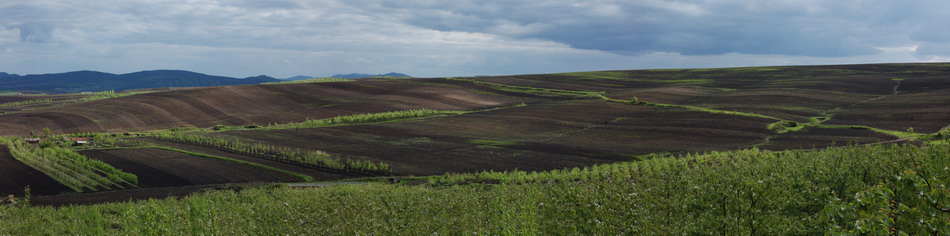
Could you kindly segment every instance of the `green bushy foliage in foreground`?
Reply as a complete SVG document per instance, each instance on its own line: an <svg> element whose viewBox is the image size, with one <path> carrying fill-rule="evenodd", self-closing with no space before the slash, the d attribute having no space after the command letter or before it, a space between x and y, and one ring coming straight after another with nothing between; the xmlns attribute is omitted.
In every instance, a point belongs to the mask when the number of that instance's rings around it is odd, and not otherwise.
<svg viewBox="0 0 950 236"><path fill-rule="evenodd" d="M702 154L539 173L515 171L439 176L431 186L414 186L374 184L302 189L281 187L204 193L178 200L173 199L59 208L42 207L0 208L0 234L137 234L150 235L173 234L305 234L312 235L335 234L580 234L584 235L635 234L821 235L842 233L880 235L884 234L945 235L950 231L950 187L950 146L926 147L883 145L804 151L771 152L756 150ZM475 184L491 181L498 184Z"/></svg>

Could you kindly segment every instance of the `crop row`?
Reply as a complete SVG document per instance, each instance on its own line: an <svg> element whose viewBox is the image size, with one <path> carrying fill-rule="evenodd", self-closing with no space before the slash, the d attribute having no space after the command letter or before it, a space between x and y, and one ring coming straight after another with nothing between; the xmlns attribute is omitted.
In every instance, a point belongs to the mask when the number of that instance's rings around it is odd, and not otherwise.
<svg viewBox="0 0 950 236"><path fill-rule="evenodd" d="M195 144L225 149L232 151L298 164L346 171L365 172L380 174L388 173L389 169L389 165L385 163L376 163L366 160L352 160L335 158L326 152L318 151L306 151L299 149L270 145L259 143L248 143L237 140L231 140L201 135L170 131L152 132L153 137L170 141Z"/></svg>
<svg viewBox="0 0 950 236"><path fill-rule="evenodd" d="M275 82L271 82L261 83L264 84L294 84L315 83L337 82L351 82L355 80L348 79L332 78L328 77L326 78L314 78L299 80L285 81Z"/></svg>
<svg viewBox="0 0 950 236"><path fill-rule="evenodd" d="M85 102L97 100L107 99L121 97L142 94L149 93L152 91L135 91L131 92L117 93L112 90L107 91L103 91L90 93L91 95L80 99L76 102Z"/></svg>
<svg viewBox="0 0 950 236"><path fill-rule="evenodd" d="M118 189L137 186L139 182L136 175L124 172L98 160L90 159L69 149L56 146L42 147L36 147L15 138L2 138L0 141L9 147L11 154L20 161L40 171L77 192L82 192L87 189L92 191Z"/></svg>
<svg viewBox="0 0 950 236"><path fill-rule="evenodd" d="M512 85L496 83L473 79L451 78L445 78L449 80L467 82L475 84L484 85L501 91L530 94L538 96L553 97L583 98L596 98L604 92L579 91L556 89L542 88Z"/></svg>
<svg viewBox="0 0 950 236"><path fill-rule="evenodd" d="M371 123L397 120L445 115L454 115L467 113L467 111L441 110L421 109L413 109L411 110L405 110L385 112L375 113L356 114L352 115L340 116L324 119L311 120L309 119L303 122L283 125L276 125L275 128L308 128L323 127L342 124Z"/></svg>
<svg viewBox="0 0 950 236"><path fill-rule="evenodd" d="M42 103L52 102L52 99L34 99L32 100L18 101L14 102L0 103L0 108L4 108L21 106L33 104Z"/></svg>

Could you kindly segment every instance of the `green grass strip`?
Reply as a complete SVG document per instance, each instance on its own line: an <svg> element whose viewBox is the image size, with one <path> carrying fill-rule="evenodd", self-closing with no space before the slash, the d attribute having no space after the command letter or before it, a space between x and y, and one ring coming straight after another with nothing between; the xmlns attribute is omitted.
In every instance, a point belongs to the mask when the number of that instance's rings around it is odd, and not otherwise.
<svg viewBox="0 0 950 236"><path fill-rule="evenodd" d="M584 91L562 90L510 85L488 82L471 79L445 78L449 80L461 81L485 85L503 91L513 92L529 94L541 96L558 97L589 98L599 98L608 101L625 103L637 105L664 107L672 107L717 114L723 114L781 120L775 117L747 112L731 111L694 106L654 103L639 101L627 101L611 98L604 96L604 92Z"/></svg>
<svg viewBox="0 0 950 236"><path fill-rule="evenodd" d="M667 104L647 102L638 99L629 101L611 98L600 94L596 96L607 101L647 106L679 108L696 111L718 114L734 115L741 116L781 120L781 119L775 117L753 113L735 111L721 110L717 109L694 106L685 105Z"/></svg>
<svg viewBox="0 0 950 236"><path fill-rule="evenodd" d="M913 132L888 130L861 125L825 125L820 123L829 119L826 117L811 117L812 122L806 123L784 120L768 124L766 129L774 130L775 132L780 134L790 132L797 132L809 127L833 129L861 129L894 136L902 139L906 138L915 139L921 137L927 136L927 134Z"/></svg>
<svg viewBox="0 0 950 236"><path fill-rule="evenodd" d="M300 80L286 81L275 82L271 82L261 83L264 84L298 84L315 83L338 82L349 82L356 81L352 79L348 79L332 78L328 77L326 78L313 78Z"/></svg>
<svg viewBox="0 0 950 236"><path fill-rule="evenodd" d="M0 108L5 108L22 106L36 104L44 103L48 103L54 101L51 99L32 99L34 100L30 100L18 101L14 102L0 103Z"/></svg>
<svg viewBox="0 0 950 236"><path fill-rule="evenodd" d="M453 78L449 77L447 80L459 81L472 83L481 85L485 85L494 89L503 91L550 97L560 97L583 98L595 98L604 93L605 92L580 91L556 89L541 88L533 87L510 85L470 79Z"/></svg>
<svg viewBox="0 0 950 236"><path fill-rule="evenodd" d="M222 131L245 130L256 130L260 129L267 130L278 130L302 128L316 128L368 124L386 123L420 119L425 119L490 111L527 106L523 103L513 105L491 108L480 110L469 111L461 110L443 110L419 109L392 111L386 112L357 114L340 116L322 119L313 120L309 120L302 122L298 122L278 124L272 124L264 126L251 125L237 126L216 126L206 130L195 128L190 129L174 130L177 131Z"/></svg>

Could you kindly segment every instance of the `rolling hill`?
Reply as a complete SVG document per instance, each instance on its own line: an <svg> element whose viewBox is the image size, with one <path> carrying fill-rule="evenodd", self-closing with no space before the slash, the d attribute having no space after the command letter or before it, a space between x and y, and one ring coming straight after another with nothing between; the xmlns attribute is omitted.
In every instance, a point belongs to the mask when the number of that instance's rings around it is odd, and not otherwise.
<svg viewBox="0 0 950 236"><path fill-rule="evenodd" d="M948 145L950 135L950 63L933 63L610 71L457 78L418 78L322 79L287 83L33 96L0 96L0 195L33 193L30 204L66 207L0 207L0 218L17 222L14 229L0 228L0 233L26 233L51 223L44 216L76 220L52 222L67 230L53 233L101 232L105 224L111 233L160 233L209 228L259 232L310 234L333 232L409 234L434 227L446 232L457 232L456 225L485 235L516 232L484 226L485 219L516 223L511 228L563 233L668 232L695 234L714 232L756 235L760 233L810 235L858 230L867 222L885 222L879 233L897 228L916 234L943 235L950 230L946 224ZM110 76L172 86L170 77L193 75L187 72L156 71ZM95 78L104 74L86 71L50 77L63 81L73 78ZM213 218L239 227L213 227L200 223ZM343 214L347 220L319 225L307 220L335 218ZM155 198L168 199L86 206L68 206ZM140 226L157 218L166 231ZM194 214L200 207L215 209Z"/></svg>

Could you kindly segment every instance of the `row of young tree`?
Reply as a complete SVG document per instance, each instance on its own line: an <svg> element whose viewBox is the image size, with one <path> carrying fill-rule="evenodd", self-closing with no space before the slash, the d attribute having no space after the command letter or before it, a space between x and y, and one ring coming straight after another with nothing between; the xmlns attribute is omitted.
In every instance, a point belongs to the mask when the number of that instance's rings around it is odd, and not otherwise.
<svg viewBox="0 0 950 236"><path fill-rule="evenodd" d="M155 92L153 91L135 91L118 93L113 90L103 91L97 92L87 93L89 96L81 98L76 102L85 102L98 100L114 98L134 95Z"/></svg>
<svg viewBox="0 0 950 236"><path fill-rule="evenodd" d="M57 145L45 143L36 146L29 144L18 138L0 138L0 142L9 147L11 154L18 160L40 171L77 192L88 190L92 191L118 189L129 187L134 187L138 185L138 178L133 174L122 171L106 163L86 157L70 149Z"/></svg>
<svg viewBox="0 0 950 236"><path fill-rule="evenodd" d="M301 165L319 167L352 172L365 172L373 174L388 174L390 169L388 164L380 162L374 162L366 160L355 160L336 158L325 152L319 151L309 151L293 148L277 146L260 143L251 143L202 135L171 131L160 131L151 133L153 137L174 142L189 143L225 149L232 151L293 163Z"/></svg>
<svg viewBox="0 0 950 236"><path fill-rule="evenodd" d="M51 102L54 100L48 98L46 99L36 99L20 101L1 103L0 104L0 108L5 108L22 106L41 103L46 103Z"/></svg>

